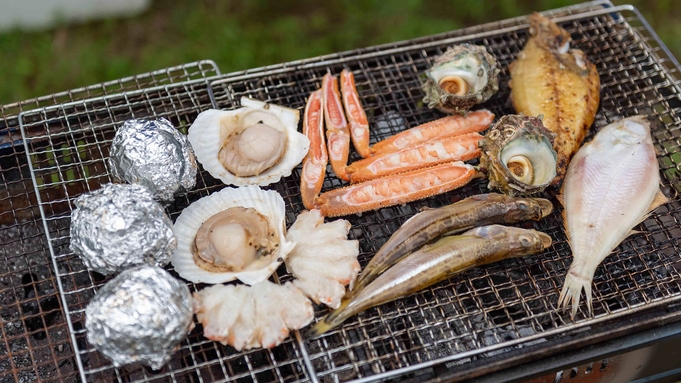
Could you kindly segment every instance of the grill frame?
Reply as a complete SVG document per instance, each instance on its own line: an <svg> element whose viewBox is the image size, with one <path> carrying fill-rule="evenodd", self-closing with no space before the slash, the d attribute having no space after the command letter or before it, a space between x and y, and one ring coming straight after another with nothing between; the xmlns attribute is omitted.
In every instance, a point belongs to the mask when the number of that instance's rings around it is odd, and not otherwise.
<svg viewBox="0 0 681 383"><path fill-rule="evenodd" d="M352 66L362 62L377 59L379 71L368 65L365 69L370 73L382 73L383 79L377 78L364 81L371 86L362 90L363 80L355 72L361 96L375 126L377 121L375 115L388 115L390 101L386 101L388 93L380 89L392 86L398 88L397 94L410 94L417 91L413 78L401 89L392 72L385 69L391 66L389 60L381 63L379 57L403 55L415 50L426 50L459 42L482 39L492 39L493 35L521 33L527 26L518 18L430 37L337 54L225 75L215 79L198 79L157 86L55 105L42 107L35 110L22 112L18 118L25 150L33 180L44 227L57 276L62 302L69 302L70 291L63 288L61 279L70 275L66 274L62 275L59 258L64 259L64 254L55 255L53 244L63 248L64 235L58 236L65 227L52 228L49 222L67 219L63 214L52 215L46 208L57 201L53 198L42 199L41 195L52 184L65 187L67 196L61 198L67 202L72 199L66 186L70 181L64 181L64 176L71 170L82 175L89 173L87 166L93 166L97 172L96 164L86 161L78 161L80 165L76 169L60 170L59 158L55 158L56 165L50 164L48 159L42 160L42 167L35 168L31 155L52 155L63 148L58 145L51 144L42 152L32 151L32 143L39 144L40 138L30 128L58 119L58 113L73 109L74 126L80 126L80 116L86 116L93 137L97 137L98 131L92 128L94 122L104 121L102 109L107 109L112 120L104 122L105 126L111 128L120 121L120 115L111 112L111 108L129 109L131 116L135 115L135 110L152 110L151 115L158 116L174 113L177 118L194 115L198 111L213 106L224 108L234 107L238 104L236 100L241 93L247 94L268 95L268 99L272 102L270 95L275 94L291 83L273 81L277 76L303 72L309 75L296 77L296 86L301 89L295 99L285 100L284 105L301 108L308 93L318 86L325 68L333 68L334 73L340 72L340 67L346 65ZM661 299L650 299L646 302L623 309L610 310L607 304L603 310L607 313L586 320L582 315L576 323L569 324L565 314L551 316L551 320L561 323L552 330L525 336L521 334L517 339L502 341L440 358L433 358L417 363L404 362L405 366L400 365L402 361L397 357L398 367L386 371L380 358L371 359L362 361L358 350L362 349L377 353L377 349L357 341L362 335L368 336L371 341L376 340L375 336L366 335L367 330L362 323L362 319L370 325L379 323L390 330L390 325L386 325L386 319L402 319L413 320L411 314L424 316L423 307L427 307L427 301L424 306L417 302L418 313L408 313L410 308L409 304L391 305L384 316L379 309L378 314L358 315L360 322L355 318L350 320L339 330L323 337L319 340L302 340L298 332L283 345L288 351L297 354L296 369L300 369L300 373L292 373L298 381L316 381L319 376L322 381L331 380L343 380L345 371L353 371L360 382L383 379L392 379L409 374L420 376L427 370L439 370L454 371L454 377L459 378L475 376L511 364L517 363L538 354L555 353L567 347L575 347L579 344L593 344L595 341L637 330L622 325L633 315L671 306L681 300L681 294L677 285L673 285L675 292ZM562 15L556 19L564 23L571 22L574 28L576 21L625 13L633 13L630 17L620 19L624 24L629 25L628 31L634 36L639 36L640 50L654 59L654 64L660 67L659 73L670 83L666 86L680 92L678 85L673 76L679 69L678 63L660 42L642 17L634 8L626 6L602 9L608 2L597 2L555 11L549 14ZM77 350L76 357L80 366L81 379L87 381L91 378L104 380L111 372L119 381L132 380L138 377L146 381L168 378L176 381L195 372L196 380L203 381L203 370L215 367L207 362L197 363L201 355L208 353L202 347L213 343L198 338L195 330L189 342L184 342L179 353L188 352L195 366L170 367L167 371L156 374L139 369L126 375L117 369L113 369L104 362L96 367L89 370L84 369L80 356L92 354L91 346L86 345L85 353ZM249 377L258 380L261 372L272 372L274 378L284 382L288 376L281 372L285 364L278 363L276 351L266 351L261 354L257 352L245 353L244 362L248 367L248 372L232 378ZM412 106L406 110L399 110L403 123L397 122L398 118L389 116L377 132L372 133L372 142L403 128L405 124L412 126L434 117L437 113L421 110ZM503 267L493 265L466 274L467 279L456 277L444 283L449 287L453 284L452 280L469 283L468 290L476 290L475 281L487 281L491 291L503 301L499 292L507 283L498 284L493 282L493 277L498 273L503 271ZM375 252L377 245L367 247L366 238L370 238L371 226L370 218L377 215L367 214L361 217L352 217L353 227L356 233L358 226L361 233L352 234L365 239L361 252L362 263L366 264L368 254ZM175 202L175 206L171 208L171 217L175 218L179 212L190 200L222 187L203 172L199 177L199 184L204 185L196 190L190 199ZM288 179L273 187L284 195L289 211L299 212L303 207L295 198L295 190L298 182L294 179ZM395 215L384 219L404 221L421 206L437 206L446 202L442 200L430 199L425 202L410 203L407 207L393 209ZM56 139L60 135L71 136L70 140L76 144L65 148L72 151L71 156L79 156L78 139L72 136L83 133L86 129L71 129L70 119L66 117L66 129L55 134L44 134L46 140ZM470 361L493 359L510 352L515 352L512 357L493 368L479 368L472 370L457 362ZM336 366L333 361L336 349L343 348L328 345L336 343L347 347L349 341L350 346L345 348L349 361L355 356L356 360L348 365ZM73 345L78 349L79 342L83 340L83 330L74 329L71 317L70 302L64 308L67 318ZM666 215L658 213L646 227L654 233L659 234L668 222L659 218ZM485 189L480 182L455 193L457 197L481 192ZM673 315L666 316L661 315L641 325L651 326L664 322L677 320L679 316ZM233 368L232 361L226 359L233 355L218 357L220 370L226 375ZM565 258L566 244L562 239L558 241L562 255L551 261L559 261L562 272L566 269ZM102 147L113 135L109 129L108 135L94 144L100 151L102 167L106 168ZM606 260L605 264L623 263L636 257L649 256L652 252L645 251L639 255L634 248L635 255L611 261ZM269 367L262 371L250 365L252 361L262 357L272 363ZM522 267L529 268L538 263L545 264L541 261L527 263L520 261L504 261L504 266ZM244 91L235 90L235 85L248 84L259 79L272 82L272 85L260 86L243 85ZM45 177L44 170L55 171L62 177L54 183ZM599 117L595 127L601 127L613 116L605 116L599 108ZM327 177L324 188L328 189L341 185L340 181ZM438 289L444 289L441 284L427 289L428 296L437 297ZM582 342L574 334L584 334L585 328L594 339ZM89 276L93 290L105 281L98 280L90 273L85 272ZM554 224L550 232L554 238L560 237L561 227ZM413 97L392 101L398 105L405 105L417 98ZM666 186L673 185L678 190L678 177L673 173L672 181L666 180ZM669 118L678 125L678 117L674 111L675 107L669 107L670 114ZM176 108L174 102L180 103L189 102L194 108ZM415 68L412 72L418 73L421 69L413 60L406 65ZM618 331L607 331L607 327L613 323L621 325ZM277 275L284 280L291 278L280 268ZM346 329L353 326L360 330L360 335L352 334ZM636 21L641 24L640 29L631 28L629 21ZM324 352L309 352L314 342L319 342L316 347ZM674 154L667 146L665 154L660 157L664 159ZM396 335L392 333L377 336L385 340ZM41 114L45 117L35 122L29 118ZM667 212L666 217L678 212L679 207L677 203L671 213ZM521 346L532 351L533 346L534 352L516 352ZM210 371L206 377L212 378L221 377ZM212 344L216 351L225 353L224 349ZM426 293L419 293L415 299L424 299ZM667 243L672 243L677 236L665 239ZM335 334L341 333L340 340L332 340ZM180 124L180 128L187 128L187 120ZM678 165L664 169L678 171ZM554 306L557 295L557 290L552 294ZM657 144L662 143L660 136L654 139ZM678 247L675 243L662 250ZM183 93L181 89L175 93L176 88L190 89ZM318 309L316 317L320 317L323 311ZM642 90L648 92L654 91L654 87ZM516 288L517 296L522 297L521 291ZM618 83L608 85L607 80L604 86L618 86ZM561 341L566 341L567 346L559 346ZM518 45L522 46L525 41L520 38ZM288 225L292 224L292 217L288 216ZM425 57L432 60L432 54L425 54ZM630 247L635 248L631 244L633 240L626 240ZM76 268L73 274L84 272ZM662 133L662 139L666 130L657 129ZM53 232L58 233L56 238L51 237ZM544 338L545 342L532 344ZM391 227L388 232L394 231L397 227ZM645 30L648 37L640 35ZM166 101L170 102L171 106L169 111ZM327 368L320 372L320 365ZM600 331L588 330L600 327ZM398 339L394 343L400 348ZM678 142L671 149L677 149ZM406 298L400 301L404 302L412 298ZM170 365L177 361L177 355ZM678 273L674 281L678 282ZM155 107L162 112L157 113ZM676 273L675 269L668 273ZM90 188L89 179L86 183ZM106 173L101 178L107 178ZM198 351L192 350L198 346ZM188 381L194 381L193 376ZM401 64L395 63L398 68ZM462 306L460 299L458 305ZM501 92L507 91L502 88Z"/></svg>

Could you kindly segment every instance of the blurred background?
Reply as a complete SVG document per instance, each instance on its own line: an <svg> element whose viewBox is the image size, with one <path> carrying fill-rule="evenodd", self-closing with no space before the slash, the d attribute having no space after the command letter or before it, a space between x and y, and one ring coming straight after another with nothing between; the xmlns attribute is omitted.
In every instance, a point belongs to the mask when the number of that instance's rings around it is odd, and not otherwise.
<svg viewBox="0 0 681 383"><path fill-rule="evenodd" d="M224 73L341 51L418 37L579 3L571 0L526 0L464 1L406 0L396 1L374 0L339 0L331 2L304 0L116 0L0 0L0 97L0 104L7 103L203 59L213 59ZM614 0L615 5L632 4L639 9L677 58L681 56L681 8L676 0Z"/></svg>

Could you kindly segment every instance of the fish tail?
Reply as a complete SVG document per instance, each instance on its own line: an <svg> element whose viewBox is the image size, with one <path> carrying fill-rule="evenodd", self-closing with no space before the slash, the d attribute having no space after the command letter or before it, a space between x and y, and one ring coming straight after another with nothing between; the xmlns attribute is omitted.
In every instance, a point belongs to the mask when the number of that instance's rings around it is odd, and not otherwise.
<svg viewBox="0 0 681 383"><path fill-rule="evenodd" d="M327 317L324 317L319 321L311 328L305 332L304 336L307 338L313 338L318 336L332 329L338 325L327 321Z"/></svg>
<svg viewBox="0 0 681 383"><path fill-rule="evenodd" d="M565 282L558 300L558 305L565 309L568 305L572 304L571 313L571 319L574 319L578 311L582 289L584 290L588 307L589 316L592 316L592 301L591 288L592 278L585 278L577 273L569 271L566 278Z"/></svg>
<svg viewBox="0 0 681 383"><path fill-rule="evenodd" d="M343 323L349 316L346 312L346 308L351 301L350 299L344 298L339 307L339 308L330 313L317 322L314 326L305 332L304 335L307 338L311 338L319 336Z"/></svg>
<svg viewBox="0 0 681 383"><path fill-rule="evenodd" d="M366 282L367 278L362 278L362 275L367 275L365 274L360 274L360 275L354 283L350 290L346 295L347 296L351 296L360 291L365 287L367 283Z"/></svg>

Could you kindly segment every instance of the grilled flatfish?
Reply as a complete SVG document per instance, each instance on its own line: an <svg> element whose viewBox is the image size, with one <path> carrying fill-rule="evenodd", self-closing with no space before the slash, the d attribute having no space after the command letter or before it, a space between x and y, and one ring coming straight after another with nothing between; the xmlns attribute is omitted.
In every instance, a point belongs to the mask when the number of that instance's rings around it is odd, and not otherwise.
<svg viewBox="0 0 681 383"><path fill-rule="evenodd" d="M600 80L595 65L589 61L582 50L570 49L571 38L569 33L542 15L536 13L530 16L530 38L516 60L509 65L511 77L510 85L512 102L517 112L530 116L543 115L543 123L545 127L556 134L553 146L558 155L557 174L552 183L558 186L564 177L570 160L581 144L594 120L600 98Z"/></svg>

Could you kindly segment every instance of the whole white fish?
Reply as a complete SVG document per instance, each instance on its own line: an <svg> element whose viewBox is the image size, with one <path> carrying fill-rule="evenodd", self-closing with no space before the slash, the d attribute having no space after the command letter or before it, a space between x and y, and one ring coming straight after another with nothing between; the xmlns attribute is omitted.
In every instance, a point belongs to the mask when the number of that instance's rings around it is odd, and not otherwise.
<svg viewBox="0 0 681 383"><path fill-rule="evenodd" d="M650 133L650 125L644 116L634 116L609 125L601 129L591 142L587 143L576 153L569 166L562 190L563 218L574 260L570 267L558 303L564 308L572 302L571 316L575 316L578 309L581 292L584 288L590 316L592 312L591 284L597 266L631 233L632 228L645 219L648 213L666 201L659 188L660 179L658 164Z"/></svg>

